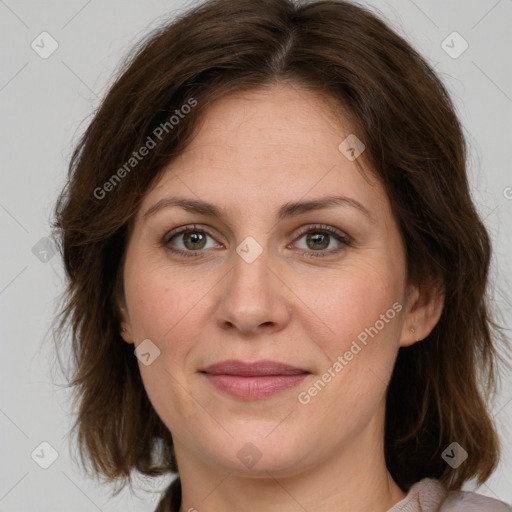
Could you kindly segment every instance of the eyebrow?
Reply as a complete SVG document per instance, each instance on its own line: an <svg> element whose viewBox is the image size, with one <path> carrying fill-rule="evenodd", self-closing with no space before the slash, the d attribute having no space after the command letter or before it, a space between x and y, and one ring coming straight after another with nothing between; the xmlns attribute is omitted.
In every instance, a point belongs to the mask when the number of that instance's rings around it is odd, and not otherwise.
<svg viewBox="0 0 512 512"><path fill-rule="evenodd" d="M276 215L277 220L281 221L288 218L312 211L329 208L335 206L351 207L358 210L367 216L370 220L374 219L366 207L362 204L354 199L344 196L327 196L321 198L304 201L290 202L286 203L280 207ZM161 199L147 210L143 216L146 219L163 209L177 206L189 212L200 214L216 218L223 219L226 215L224 210L211 203L201 200L183 197L170 197Z"/></svg>

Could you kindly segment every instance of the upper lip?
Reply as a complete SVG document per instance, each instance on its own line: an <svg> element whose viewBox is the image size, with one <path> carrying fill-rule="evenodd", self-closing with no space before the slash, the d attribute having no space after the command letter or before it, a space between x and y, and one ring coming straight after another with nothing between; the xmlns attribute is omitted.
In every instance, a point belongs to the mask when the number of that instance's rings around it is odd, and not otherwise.
<svg viewBox="0 0 512 512"><path fill-rule="evenodd" d="M225 375L244 376L248 377L253 376L266 376L289 375L296 375L310 372L303 369L279 362L269 360L265 360L253 362L248 362L236 360L228 360L213 364L201 370L203 373L207 373L213 375Z"/></svg>

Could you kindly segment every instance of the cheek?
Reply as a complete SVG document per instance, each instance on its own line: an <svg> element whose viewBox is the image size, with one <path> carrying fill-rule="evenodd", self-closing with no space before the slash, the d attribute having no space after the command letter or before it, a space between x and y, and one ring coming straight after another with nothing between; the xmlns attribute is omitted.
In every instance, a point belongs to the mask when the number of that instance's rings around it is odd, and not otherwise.
<svg viewBox="0 0 512 512"><path fill-rule="evenodd" d="M302 319L310 310L309 317L313 314L316 319L314 323L319 329L318 333L311 332L312 339L318 339L319 333L324 333L321 339L325 349L334 360L342 349L348 350L351 341L359 337L364 341L364 333L377 324L377 329L383 337L396 333L400 327L398 307L393 308L393 304L401 300L401 279L395 281L394 276L389 270L367 265L346 267L342 272L324 279L315 279L313 287L311 281L294 283L298 297L304 297ZM312 321L309 325L314 326Z"/></svg>
<svg viewBox="0 0 512 512"><path fill-rule="evenodd" d="M207 284L192 276L188 273L173 269L159 267L151 268L145 267L143 262L137 268L146 268L145 272L136 272L126 275L125 285L126 295L132 326L136 340L147 338L154 340L163 346L172 338L175 331L182 329L185 324L190 328L192 318L201 310L201 299L208 289Z"/></svg>
<svg viewBox="0 0 512 512"><path fill-rule="evenodd" d="M136 343L148 338L160 349L160 355L148 366L138 363L142 379L148 396L159 416L166 419L166 424L173 432L180 433L183 426L204 421L200 409L188 390L184 363L199 337L200 332L204 332L200 325L205 293L214 284L207 285L206 280L186 276L162 266L146 267L134 261L131 268L145 268L145 272L126 272L125 289L132 327Z"/></svg>
<svg viewBox="0 0 512 512"><path fill-rule="evenodd" d="M391 376L398 348L399 337L401 330L401 279L393 279L394 274L384 270L386 266L363 265L348 268L334 280L319 283L312 295L310 286L304 287L300 294L309 293L307 302L321 321L316 321L317 330L311 329L311 322L306 328L310 339L315 340L322 353L322 364L319 369L320 377L324 376L328 383L324 387L321 383L314 388L305 389L304 402L311 396L312 407L325 411L325 403L330 404L328 415L332 417L332 424L340 427L339 411L354 414L353 422L366 421L382 399L386 384ZM345 417L342 422L350 421Z"/></svg>

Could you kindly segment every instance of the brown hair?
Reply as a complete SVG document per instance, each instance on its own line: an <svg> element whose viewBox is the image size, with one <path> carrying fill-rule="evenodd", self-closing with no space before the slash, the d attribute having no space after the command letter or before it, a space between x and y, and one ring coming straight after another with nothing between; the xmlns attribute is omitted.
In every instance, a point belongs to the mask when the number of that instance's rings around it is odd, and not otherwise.
<svg viewBox="0 0 512 512"><path fill-rule="evenodd" d="M462 131L447 91L422 56L373 13L351 2L322 0L300 4L291 0L213 0L195 7L149 35L123 67L73 153L67 183L56 205L54 227L60 242L68 283L56 336L64 339L65 328L70 325L74 360L72 385L79 408L76 423L81 461L111 481L129 477L132 468L150 476L177 470L170 432L157 415L146 395L132 347L121 339L117 300L123 292L122 279L123 258L131 222L145 193L160 175L163 167L184 149L208 104L228 92L281 82L305 88L331 99L347 111L359 138L365 142L365 159L386 190L405 243L409 283L433 283L444 290L445 307L438 323L426 340L400 349L388 391L385 431L385 460L395 481L405 490L424 477L439 478L445 485L456 489L475 475L483 483L497 466L500 444L488 411L488 400L496 388L497 339L505 340L490 315L487 289L491 240L472 203L466 172L466 149ZM455 440L469 453L469 458L455 470L445 463L440 454ZM140 148L148 143L148 137L158 143L143 158L129 161ZM176 123L169 123L170 116L186 104L194 107ZM155 130L166 125L165 136L155 141Z"/></svg>

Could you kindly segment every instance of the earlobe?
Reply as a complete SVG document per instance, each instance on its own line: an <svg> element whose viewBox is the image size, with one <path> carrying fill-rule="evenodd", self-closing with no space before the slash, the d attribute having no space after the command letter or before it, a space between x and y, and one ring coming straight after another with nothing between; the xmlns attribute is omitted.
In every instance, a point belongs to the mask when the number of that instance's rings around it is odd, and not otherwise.
<svg viewBox="0 0 512 512"><path fill-rule="evenodd" d="M440 319L444 305L444 287L432 285L427 285L417 287L409 294L400 343L400 346L409 346L426 338L431 332Z"/></svg>
<svg viewBox="0 0 512 512"><path fill-rule="evenodd" d="M133 344L134 342L131 332L132 331L123 326L121 326L120 330L120 334L124 341L128 343Z"/></svg>
<svg viewBox="0 0 512 512"><path fill-rule="evenodd" d="M133 345L134 341L129 320L129 316L125 306L122 304L118 303L119 312L121 320L120 323L120 334L124 341Z"/></svg>

